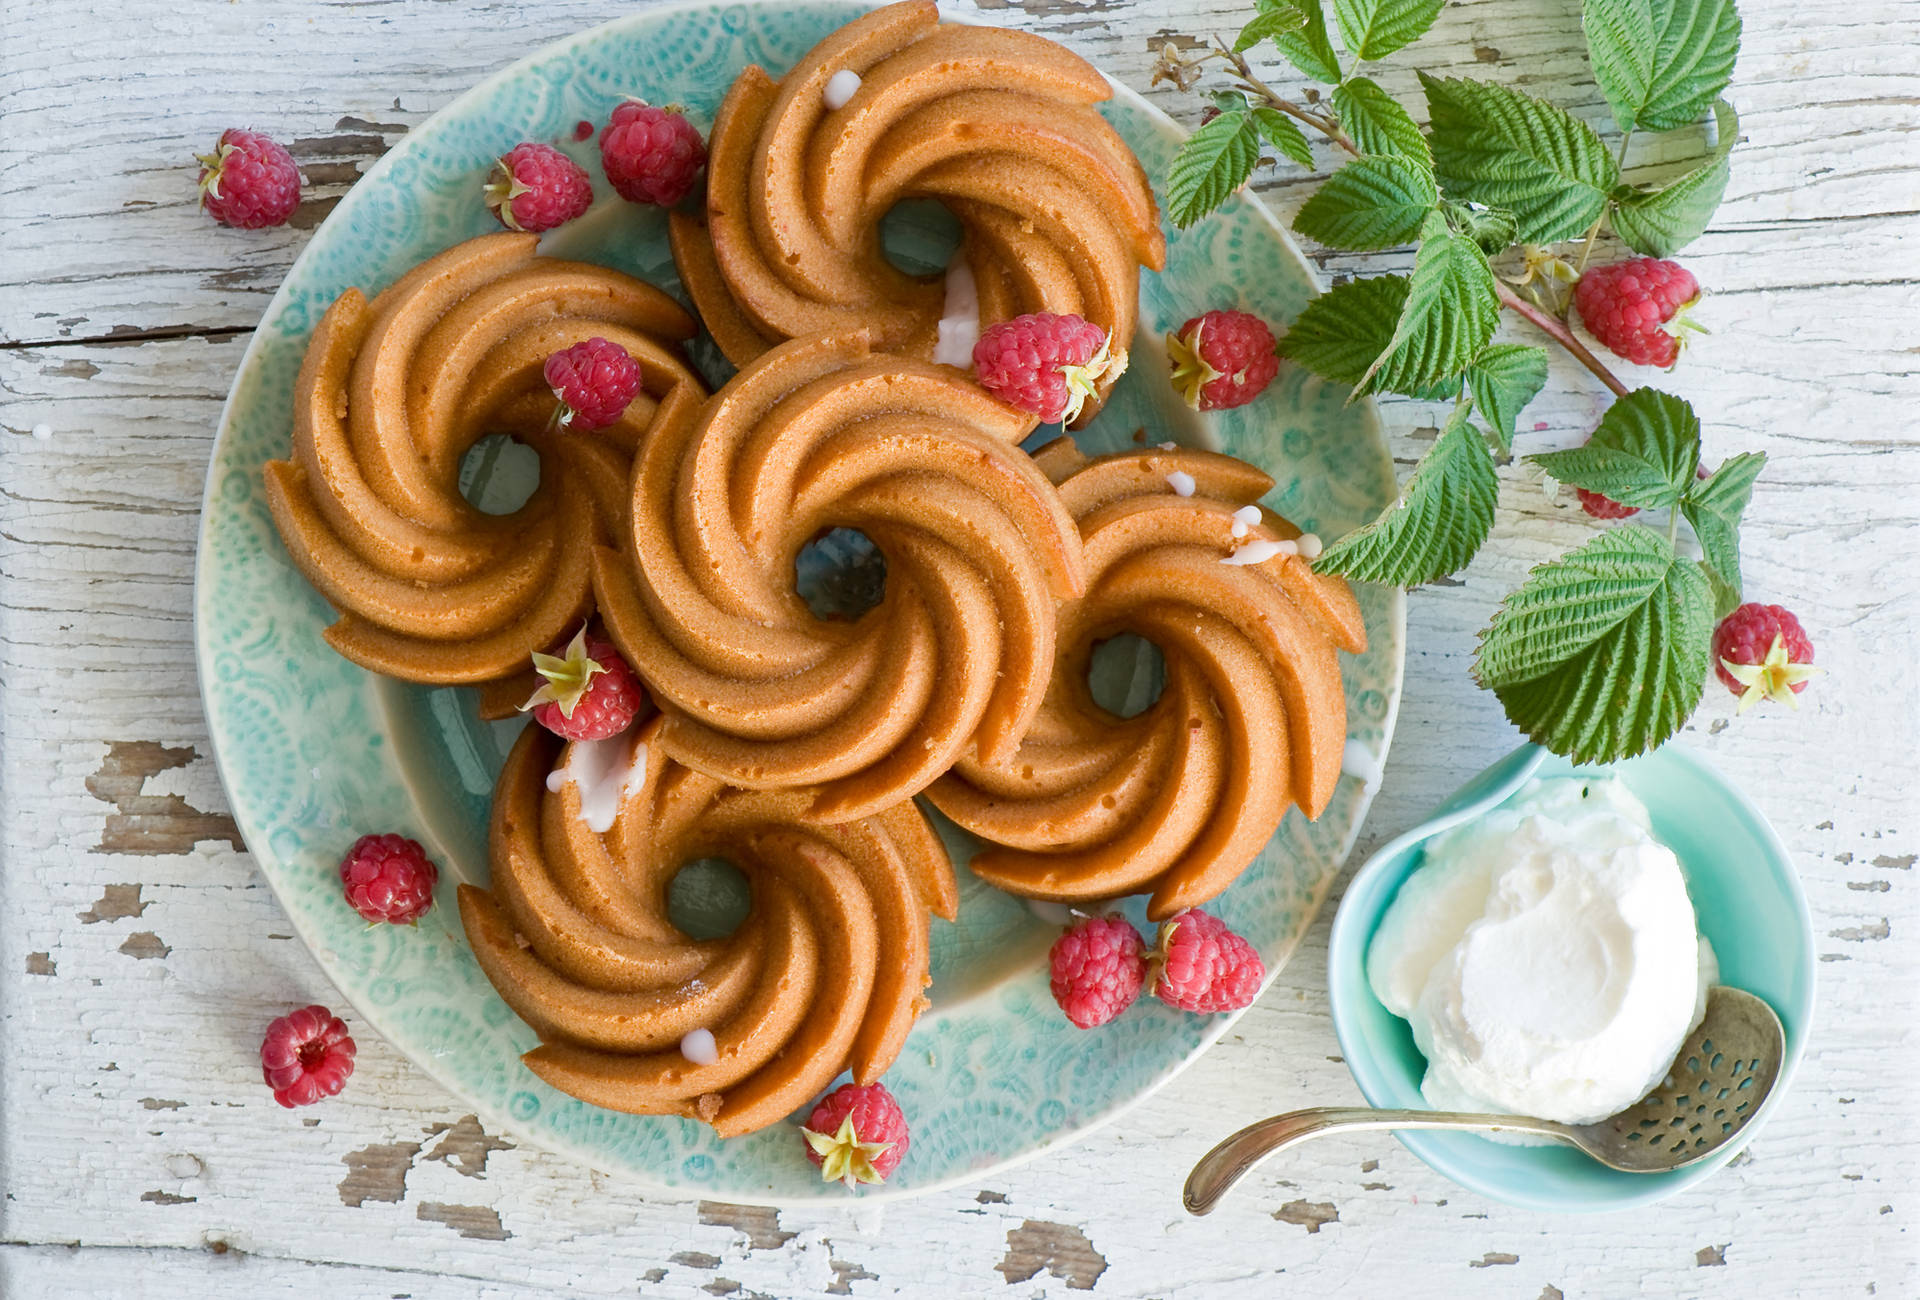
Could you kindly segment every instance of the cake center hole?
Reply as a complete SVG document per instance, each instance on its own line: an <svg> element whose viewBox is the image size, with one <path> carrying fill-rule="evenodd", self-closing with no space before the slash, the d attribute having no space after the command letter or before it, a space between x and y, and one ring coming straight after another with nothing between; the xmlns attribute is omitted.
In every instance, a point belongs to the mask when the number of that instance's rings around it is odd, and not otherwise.
<svg viewBox="0 0 1920 1300"><path fill-rule="evenodd" d="M1096 643L1090 656L1088 683L1094 701L1101 707L1122 718L1131 718L1145 711L1160 697L1165 682L1165 665L1160 650L1150 641L1131 633L1122 633Z"/></svg>
<svg viewBox="0 0 1920 1300"><path fill-rule="evenodd" d="M471 447L462 459L458 482L461 495L475 508L489 515L506 515L520 509L532 495L540 480L539 456L532 449L505 435L496 434L483 437Z"/></svg>
<svg viewBox="0 0 1920 1300"><path fill-rule="evenodd" d="M795 560L795 589L817 618L851 621L880 604L884 596L887 570L884 555L865 534L853 529L832 527L802 547Z"/></svg>
<svg viewBox="0 0 1920 1300"><path fill-rule="evenodd" d="M732 863L720 858L704 858L685 863L669 883L667 893L668 920L679 930L695 940L724 938L734 933L744 921L751 907L751 891L745 875Z"/></svg>
<svg viewBox="0 0 1920 1300"><path fill-rule="evenodd" d="M907 274L918 276L938 273L948 266L961 242L962 230L959 220L939 202L929 199L906 199L897 204L880 220L880 237L882 252L890 263Z"/></svg>

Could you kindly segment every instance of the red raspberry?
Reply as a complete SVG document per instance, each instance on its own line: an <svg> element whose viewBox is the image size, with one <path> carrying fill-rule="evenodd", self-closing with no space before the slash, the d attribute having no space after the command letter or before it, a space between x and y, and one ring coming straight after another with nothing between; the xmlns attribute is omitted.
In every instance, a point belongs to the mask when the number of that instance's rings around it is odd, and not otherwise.
<svg viewBox="0 0 1920 1300"><path fill-rule="evenodd" d="M1177 333L1169 333L1167 343L1173 383L1191 408L1198 410L1226 409L1248 404L1266 388L1278 372L1279 363L1274 336L1266 323L1256 315L1234 310L1214 310L1187 321Z"/></svg>
<svg viewBox="0 0 1920 1300"><path fill-rule="evenodd" d="M1576 487L1575 492L1583 509L1591 516L1597 519L1612 520L1627 518L1639 513L1639 508L1623 505L1599 493Z"/></svg>
<svg viewBox="0 0 1920 1300"><path fill-rule="evenodd" d="M591 138L595 132L595 128L590 121L582 119L576 122L571 137L577 142L583 142Z"/></svg>
<svg viewBox="0 0 1920 1300"><path fill-rule="evenodd" d="M1049 961L1052 994L1071 1022L1084 1030L1110 1022L1135 1001L1142 989L1147 969L1143 940L1131 924L1119 915L1082 918L1066 929L1050 950Z"/></svg>
<svg viewBox="0 0 1920 1300"><path fill-rule="evenodd" d="M584 214L592 202L592 186L586 170L551 145L528 142L519 144L498 160L484 191L485 202L505 226L516 231L539 232L555 228Z"/></svg>
<svg viewBox="0 0 1920 1300"><path fill-rule="evenodd" d="M532 657L534 670L547 680L521 708L533 711L534 720L551 732L569 740L599 740L615 735L629 727L647 699L637 676L610 641L588 636L584 624L561 657L535 652Z"/></svg>
<svg viewBox="0 0 1920 1300"><path fill-rule="evenodd" d="M1586 330L1615 354L1637 364L1672 368L1684 346L1683 331L1702 328L1689 321L1684 312L1698 300L1701 291L1693 275L1674 261L1642 258L1587 270L1575 288L1574 298Z"/></svg>
<svg viewBox="0 0 1920 1300"><path fill-rule="evenodd" d="M1782 606L1750 602L1741 605L1720 622L1713 635L1712 648L1718 679L1740 697L1739 712L1743 713L1763 698L1798 706L1794 697L1806 688L1809 679L1820 671L1812 667L1814 648L1796 616Z"/></svg>
<svg viewBox="0 0 1920 1300"><path fill-rule="evenodd" d="M347 900L356 912L371 923L414 924L431 908L439 871L418 842L397 834L366 835L356 841L340 864L340 875Z"/></svg>
<svg viewBox="0 0 1920 1300"><path fill-rule="evenodd" d="M557 424L579 431L594 431L615 424L641 388L641 367L620 345L595 336L549 356L544 364L544 377L561 406L554 417Z"/></svg>
<svg viewBox="0 0 1920 1300"><path fill-rule="evenodd" d="M310 1104L339 1093L353 1071L356 1048L344 1022L321 1005L311 1005L272 1021L266 1032L260 1051L264 1079L278 1103L289 1108Z"/></svg>
<svg viewBox="0 0 1920 1300"><path fill-rule="evenodd" d="M910 1145L907 1121L899 1105L883 1084L875 1083L863 1086L848 1083L830 1093L816 1105L802 1131L807 1144L807 1158L821 1169L823 1181L839 1181L851 1191L861 1183L880 1184L895 1170L907 1153Z"/></svg>
<svg viewBox="0 0 1920 1300"><path fill-rule="evenodd" d="M1245 939L1231 932L1222 920L1197 910L1186 910L1161 924L1152 961L1155 995L1168 1005L1191 1012L1212 1013L1239 1009L1250 1005L1258 994L1265 972L1261 957Z"/></svg>
<svg viewBox="0 0 1920 1300"><path fill-rule="evenodd" d="M221 224L240 229L256 229L284 224L298 207L301 193L301 176L288 150L263 134L231 128L223 133L212 154L197 156L202 168L199 178L200 205Z"/></svg>
<svg viewBox="0 0 1920 1300"><path fill-rule="evenodd" d="M668 206L676 205L688 194L707 159L707 148L700 134L677 108L653 106L630 100L617 107L599 137L604 171L616 192L630 201Z"/></svg>
<svg viewBox="0 0 1920 1300"><path fill-rule="evenodd" d="M1024 315L992 325L983 332L972 353L977 381L1001 400L1032 413L1046 423L1073 422L1102 379L1122 373L1127 365L1125 352L1113 353L1107 333L1077 315L1057 315L1043 312Z"/></svg>

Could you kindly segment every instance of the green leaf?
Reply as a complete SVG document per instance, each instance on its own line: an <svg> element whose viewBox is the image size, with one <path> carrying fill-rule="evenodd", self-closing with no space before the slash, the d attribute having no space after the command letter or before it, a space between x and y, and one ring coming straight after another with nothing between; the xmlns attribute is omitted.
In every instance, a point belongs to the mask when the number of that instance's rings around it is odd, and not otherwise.
<svg viewBox="0 0 1920 1300"><path fill-rule="evenodd" d="M1263 41L1273 41L1301 30L1306 25L1307 14L1292 5L1261 10L1244 28L1234 42L1233 49L1236 53L1242 53Z"/></svg>
<svg viewBox="0 0 1920 1300"><path fill-rule="evenodd" d="M1444 0L1334 0L1335 15L1345 44L1361 61L1379 59L1413 42L1430 29L1442 6Z"/></svg>
<svg viewBox="0 0 1920 1300"><path fill-rule="evenodd" d="M1729 153L1739 134L1738 114L1721 99L1714 103L1719 142L1713 154L1699 167L1653 192L1637 194L1616 204L1610 219L1615 231L1630 248L1647 256L1666 257L1702 235L1723 196L1730 177Z"/></svg>
<svg viewBox="0 0 1920 1300"><path fill-rule="evenodd" d="M1739 46L1742 24L1733 0L1585 0L1583 20L1595 75L1621 129L1664 131L1694 123L1730 82Z"/></svg>
<svg viewBox="0 0 1920 1300"><path fill-rule="evenodd" d="M1500 253L1514 242L1518 226L1512 212L1479 204L1443 200L1442 211L1455 233L1471 239L1489 256Z"/></svg>
<svg viewBox="0 0 1920 1300"><path fill-rule="evenodd" d="M1331 247L1359 251L1379 250L1415 241L1439 198L1432 175L1424 166L1398 157L1366 157L1350 162L1336 171L1300 209L1292 228Z"/></svg>
<svg viewBox="0 0 1920 1300"><path fill-rule="evenodd" d="M1261 14L1273 12L1296 12L1302 16L1303 24L1296 30L1285 30L1268 38L1292 64L1307 76L1326 83L1339 83L1342 69L1329 37L1321 0L1257 0L1257 8Z"/></svg>
<svg viewBox="0 0 1920 1300"><path fill-rule="evenodd" d="M1249 112L1224 112L1199 128L1184 142L1170 166L1167 181L1167 209L1177 227L1185 228L1220 206L1249 176L1259 154L1259 145Z"/></svg>
<svg viewBox="0 0 1920 1300"><path fill-rule="evenodd" d="M1530 243L1550 243L1584 233L1604 211L1609 194L1619 182L1619 170L1612 155L1588 126L1547 102L1487 83L1458 79L1439 79L1422 72L1432 123L1431 142L1441 189L1450 197L1512 211L1518 224L1517 238Z"/></svg>
<svg viewBox="0 0 1920 1300"><path fill-rule="evenodd" d="M1349 387L1357 387L1373 364L1391 343L1408 294L1408 279L1398 275L1383 275L1340 283L1311 300L1278 342L1278 353L1326 380Z"/></svg>
<svg viewBox="0 0 1920 1300"><path fill-rule="evenodd" d="M1561 482L1602 494L1623 505L1654 509L1675 506L1694 483L1699 448L1700 424L1690 406L1681 398L1644 387L1613 403L1585 445L1529 458Z"/></svg>
<svg viewBox="0 0 1920 1300"><path fill-rule="evenodd" d="M1335 88L1332 99L1340 124L1365 155L1406 157L1431 170L1432 157L1424 136L1405 109L1373 81L1365 77L1353 77Z"/></svg>
<svg viewBox="0 0 1920 1300"><path fill-rule="evenodd" d="M1652 749L1675 733L1699 701L1705 681L1713 622L1709 581L1701 565L1678 559L1665 536L1635 524L1605 530L1570 554L1535 568L1521 587L1509 595L1482 638L1475 665L1476 678L1498 696L1509 719L1538 744L1580 763L1610 762Z"/></svg>
<svg viewBox="0 0 1920 1300"><path fill-rule="evenodd" d="M1498 488L1496 472L1486 446L1463 407L1456 410L1442 434L1416 468L1399 500L1374 520L1332 544L1313 565L1316 572L1339 573L1353 580L1407 586L1430 582L1464 568L1487 538L1494 522Z"/></svg>
<svg viewBox="0 0 1920 1300"><path fill-rule="evenodd" d="M1372 388L1404 393L1417 392L1458 371L1489 342L1497 324L1499 304L1493 276L1486 257L1472 241L1451 234L1438 214L1430 214L1408 286L1407 298L1388 349L1375 363L1370 378Z"/></svg>
<svg viewBox="0 0 1920 1300"><path fill-rule="evenodd" d="M1496 344L1484 348L1467 367L1465 377L1476 408L1492 427L1504 451L1510 448L1518 414L1544 387L1548 370L1548 359L1544 348L1518 344Z"/></svg>
<svg viewBox="0 0 1920 1300"><path fill-rule="evenodd" d="M1742 594L1739 537L1739 522L1750 500L1753 484L1767 462L1764 453L1743 453L1725 460L1711 476L1690 486L1680 506L1700 543L1713 577L1717 578L1715 617L1723 617L1741 602Z"/></svg>
<svg viewBox="0 0 1920 1300"><path fill-rule="evenodd" d="M1314 160L1307 140L1293 120L1279 111L1269 107L1260 107L1253 110L1253 118L1257 131L1282 154L1304 168L1313 169Z"/></svg>

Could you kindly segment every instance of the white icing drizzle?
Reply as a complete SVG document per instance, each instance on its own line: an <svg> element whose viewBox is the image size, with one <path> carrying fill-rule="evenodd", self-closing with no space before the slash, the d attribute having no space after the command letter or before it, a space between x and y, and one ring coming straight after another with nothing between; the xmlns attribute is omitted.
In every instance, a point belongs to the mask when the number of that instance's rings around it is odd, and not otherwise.
<svg viewBox="0 0 1920 1300"><path fill-rule="evenodd" d="M1372 789L1379 786L1383 778L1382 767L1361 740L1349 739L1345 743L1342 762L1342 772L1360 780L1365 788Z"/></svg>
<svg viewBox="0 0 1920 1300"><path fill-rule="evenodd" d="M566 764L548 774L547 789L557 793L568 782L578 787L581 819L595 834L609 831L623 801L644 783L647 759L646 745L630 740L626 733L605 739L572 742Z"/></svg>
<svg viewBox="0 0 1920 1300"><path fill-rule="evenodd" d="M718 1059L717 1045L713 1033L705 1027L689 1031L680 1042L680 1052L687 1061L697 1066L713 1065Z"/></svg>
<svg viewBox="0 0 1920 1300"><path fill-rule="evenodd" d="M948 268L946 276L946 295L943 316L938 323L934 362L966 369L972 368L974 348L980 336L979 306L976 281L967 258L962 254L956 254Z"/></svg>
<svg viewBox="0 0 1920 1300"><path fill-rule="evenodd" d="M837 110L843 107L861 87L862 79L858 74L849 69L843 69L834 73L826 84L823 94L824 103L829 110Z"/></svg>
<svg viewBox="0 0 1920 1300"><path fill-rule="evenodd" d="M1230 535L1235 539L1241 539L1247 537L1249 530L1249 525L1236 518L1230 526Z"/></svg>
<svg viewBox="0 0 1920 1300"><path fill-rule="evenodd" d="M1279 556L1289 556L1297 553L1297 545L1290 540L1254 539L1222 558L1221 562L1228 565L1241 566L1258 564Z"/></svg>
<svg viewBox="0 0 1920 1300"><path fill-rule="evenodd" d="M1324 549L1322 541L1317 534L1309 532L1302 534L1296 539L1294 544L1300 557L1308 561L1316 560L1322 553Z"/></svg>
<svg viewBox="0 0 1920 1300"><path fill-rule="evenodd" d="M1238 522L1250 526L1260 523L1263 518L1263 512L1258 505L1249 504L1239 508L1234 513L1233 518Z"/></svg>
<svg viewBox="0 0 1920 1300"><path fill-rule="evenodd" d="M1184 471L1176 470L1166 474L1166 480L1174 492L1181 497L1191 497L1196 489L1196 481L1190 474Z"/></svg>
<svg viewBox="0 0 1920 1300"><path fill-rule="evenodd" d="M1157 444L1158 449L1165 451L1173 451L1178 449L1178 443L1171 441L1164 441Z"/></svg>

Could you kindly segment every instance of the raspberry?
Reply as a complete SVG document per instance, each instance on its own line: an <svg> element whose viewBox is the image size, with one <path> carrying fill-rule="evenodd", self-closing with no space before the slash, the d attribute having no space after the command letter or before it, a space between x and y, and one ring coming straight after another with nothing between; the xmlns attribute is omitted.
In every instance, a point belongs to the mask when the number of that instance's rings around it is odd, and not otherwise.
<svg viewBox="0 0 1920 1300"><path fill-rule="evenodd" d="M1265 974L1262 958L1245 939L1231 932L1222 920L1197 910L1186 910L1161 924L1152 961L1153 991L1165 1004L1187 1011L1209 1013L1240 1009L1253 1003Z"/></svg>
<svg viewBox="0 0 1920 1300"><path fill-rule="evenodd" d="M584 624L561 657L535 652L532 657L534 670L547 680L520 709L533 711L534 720L551 732L570 740L599 740L618 734L632 723L647 699L636 675L611 642L588 635Z"/></svg>
<svg viewBox="0 0 1920 1300"><path fill-rule="evenodd" d="M1125 352L1114 353L1107 333L1077 315L1057 315L1043 312L1024 315L987 327L972 350L977 382L1002 400L1034 414L1047 423L1072 422L1102 379L1120 375L1127 365Z"/></svg>
<svg viewBox="0 0 1920 1300"><path fill-rule="evenodd" d="M439 871L418 842L397 834L366 835L356 841L340 864L340 875L347 900L356 912L371 923L414 924L431 908Z"/></svg>
<svg viewBox="0 0 1920 1300"><path fill-rule="evenodd" d="M910 1148L908 1124L899 1104L885 1087L878 1082L864 1086L847 1083L829 1094L816 1105L802 1131L807 1144L807 1158L821 1169L823 1181L839 1181L851 1191L860 1183L880 1184L896 1169Z"/></svg>
<svg viewBox="0 0 1920 1300"><path fill-rule="evenodd" d="M635 100L618 105L599 138L604 170L615 191L629 201L667 206L676 205L688 194L707 159L707 148L699 133L676 107L654 107Z"/></svg>
<svg viewBox="0 0 1920 1300"><path fill-rule="evenodd" d="M1167 343L1173 383L1191 408L1198 410L1228 409L1246 404L1263 392L1278 372L1279 363L1274 336L1266 323L1257 316L1234 310L1214 310L1187 321L1177 333L1169 333Z"/></svg>
<svg viewBox="0 0 1920 1300"><path fill-rule="evenodd" d="M1587 331L1615 354L1637 364L1672 368L1684 346L1683 331L1702 328L1689 321L1684 312L1698 300L1701 291L1693 275L1673 261L1642 258L1591 269L1583 275L1574 291L1575 302Z"/></svg>
<svg viewBox="0 0 1920 1300"><path fill-rule="evenodd" d="M264 1079L283 1108L307 1105L339 1093L353 1071L356 1048L344 1022L323 1006L311 1005L272 1021L266 1032L260 1051Z"/></svg>
<svg viewBox="0 0 1920 1300"><path fill-rule="evenodd" d="M596 430L615 424L639 391L642 377L639 364L621 346L596 336L548 356L544 366L544 376L560 405L555 417L556 423L580 431Z"/></svg>
<svg viewBox="0 0 1920 1300"><path fill-rule="evenodd" d="M1712 648L1718 678L1741 699L1737 710L1742 713L1764 698L1798 706L1794 698L1820 670L1811 667L1815 650L1796 616L1783 607L1750 602L1741 605L1720 622L1713 635Z"/></svg>
<svg viewBox="0 0 1920 1300"><path fill-rule="evenodd" d="M212 154L197 156L202 168L198 181L201 206L221 224L240 229L255 229L285 224L298 206L301 193L301 176L288 150L263 134L231 128L223 133Z"/></svg>
<svg viewBox="0 0 1920 1300"><path fill-rule="evenodd" d="M584 214L593 200L591 182L585 170L557 149L546 144L530 142L519 144L498 160L484 191L485 203L509 230L539 232L555 228Z"/></svg>
<svg viewBox="0 0 1920 1300"><path fill-rule="evenodd" d="M1639 512L1639 508L1621 504L1599 493L1576 487L1575 492L1583 509L1593 518L1605 520L1613 520L1631 517Z"/></svg>
<svg viewBox="0 0 1920 1300"><path fill-rule="evenodd" d="M1052 994L1071 1022L1084 1030L1110 1022L1136 1000L1143 986L1147 968L1143 942L1137 930L1120 915L1085 917L1072 924L1052 946L1049 956Z"/></svg>

